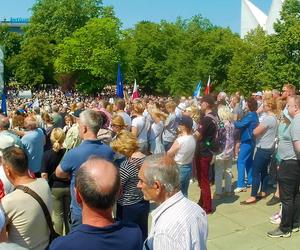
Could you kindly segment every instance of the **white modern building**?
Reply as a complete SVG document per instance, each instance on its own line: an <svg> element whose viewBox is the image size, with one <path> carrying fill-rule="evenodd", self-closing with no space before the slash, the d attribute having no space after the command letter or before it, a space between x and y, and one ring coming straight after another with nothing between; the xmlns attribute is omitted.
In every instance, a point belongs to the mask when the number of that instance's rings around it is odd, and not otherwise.
<svg viewBox="0 0 300 250"><path fill-rule="evenodd" d="M283 2L286 0L272 0L272 2L268 15L266 14L262 11L249 0L242 0L241 9L241 38L244 38L247 33L256 28L260 26L265 30L267 34L273 34L274 30L273 26L276 21L280 18L280 12L282 8Z"/></svg>

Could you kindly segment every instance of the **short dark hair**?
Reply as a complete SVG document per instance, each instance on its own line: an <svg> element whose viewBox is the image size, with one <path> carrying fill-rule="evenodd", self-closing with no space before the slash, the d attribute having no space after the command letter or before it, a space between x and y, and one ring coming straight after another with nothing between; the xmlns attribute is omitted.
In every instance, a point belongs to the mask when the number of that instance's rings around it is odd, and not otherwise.
<svg viewBox="0 0 300 250"><path fill-rule="evenodd" d="M209 107L212 108L214 106L215 102L215 100L213 96L209 95L206 95L202 97L201 102L205 102L208 103Z"/></svg>
<svg viewBox="0 0 300 250"><path fill-rule="evenodd" d="M250 111L253 112L257 111L258 105L257 101L252 97L251 97L247 100L247 104Z"/></svg>
<svg viewBox="0 0 300 250"><path fill-rule="evenodd" d="M91 207L100 210L104 210L112 207L115 203L118 197L120 186L120 177L119 170L115 169L116 175L114 180L110 180L114 182L112 188L107 192L103 192L96 183L97 181L90 173L87 169L83 164L79 169L76 174L75 181L75 185L78 191L81 195L86 204ZM92 157L88 160L95 160L99 159L105 161L105 160L99 157ZM111 164L114 166L113 164L109 162Z"/></svg>
<svg viewBox="0 0 300 250"><path fill-rule="evenodd" d="M9 163L16 172L20 174L23 174L28 171L28 158L24 150L20 148L15 146L11 146L3 150L3 161Z"/></svg>

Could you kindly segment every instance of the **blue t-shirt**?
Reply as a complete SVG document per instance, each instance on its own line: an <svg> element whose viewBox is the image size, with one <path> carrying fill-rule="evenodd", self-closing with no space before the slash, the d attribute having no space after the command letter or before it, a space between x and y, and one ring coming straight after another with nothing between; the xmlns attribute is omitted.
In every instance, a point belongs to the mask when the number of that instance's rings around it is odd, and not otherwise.
<svg viewBox="0 0 300 250"><path fill-rule="evenodd" d="M114 154L111 148L99 140L84 140L79 146L72 149L66 153L61 162L60 165L63 171L69 173L71 178L71 183L70 187L71 191L71 205L72 213L79 215L81 214L81 209L76 200L74 192L75 182L75 176L77 171L82 164L92 155L99 156L109 161L113 161Z"/></svg>
<svg viewBox="0 0 300 250"><path fill-rule="evenodd" d="M22 137L21 141L26 151L28 158L29 169L33 172L35 173L40 172L42 163L43 155L44 150L43 150L45 142L45 136L42 130L43 129L38 128L34 130L26 132L24 136Z"/></svg>
<svg viewBox="0 0 300 250"><path fill-rule="evenodd" d="M84 224L79 225L78 227L67 235L63 237L59 237L52 242L50 246L50 250L97 250L101 249L106 250L118 250L122 249L131 250L138 250L142 249L143 243L142 238L142 234L140 229L137 225L133 224L124 224L120 221L116 221L115 223L106 227L101 228L88 225Z"/></svg>

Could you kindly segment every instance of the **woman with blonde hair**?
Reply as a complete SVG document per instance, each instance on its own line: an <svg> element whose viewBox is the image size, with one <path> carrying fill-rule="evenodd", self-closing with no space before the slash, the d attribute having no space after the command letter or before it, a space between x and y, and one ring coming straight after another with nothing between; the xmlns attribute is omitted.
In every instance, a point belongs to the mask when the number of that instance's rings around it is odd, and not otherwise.
<svg viewBox="0 0 300 250"><path fill-rule="evenodd" d="M65 139L65 134L61 128L54 128L51 133L50 139L53 147L45 152L43 157L41 173L41 177L47 179L52 192L53 202L53 211L52 218L54 222L54 227L57 233L61 235L69 233L69 227L68 218L70 203L70 190L69 188L70 184L69 180L59 178L55 176L55 171L65 153L65 150L62 145Z"/></svg>
<svg viewBox="0 0 300 250"><path fill-rule="evenodd" d="M111 124L111 128L113 132L113 140L114 138L118 133L127 128L127 127L122 116L118 115L114 115L112 118Z"/></svg>
<svg viewBox="0 0 300 250"><path fill-rule="evenodd" d="M146 240L148 233L148 222L149 206L149 202L144 200L143 194L139 188L136 187L139 181L138 174L139 170L144 162L145 156L144 154L140 152L138 143L136 138L133 134L126 130L122 130L121 132L117 134L116 138L111 144L112 149L116 152L121 154L125 156L126 160L123 161L120 166L121 192L120 196L117 202L117 218L125 222L133 222L139 225L142 231L143 239Z"/></svg>
<svg viewBox="0 0 300 250"><path fill-rule="evenodd" d="M137 99L135 99L132 106L133 108L132 112L132 116L136 116L132 120L131 131L134 136L136 136L138 142L139 148L142 153L147 153L148 151L148 132L150 128L150 123L144 115L143 117L143 113L145 109L145 107L141 100Z"/></svg>
<svg viewBox="0 0 300 250"><path fill-rule="evenodd" d="M215 185L216 189L215 192L214 199L220 199L223 193L222 182L224 176L225 186L225 195L230 196L232 193L232 161L234 154L234 126L233 121L234 117L233 114L227 106L221 105L218 109L218 115L221 123L224 127L224 133L227 135L223 137L226 140L224 149L222 153L216 155L215 164Z"/></svg>
<svg viewBox="0 0 300 250"><path fill-rule="evenodd" d="M192 105L188 107L183 111L183 115L185 115L191 117L193 121L193 131L195 131L198 123L199 123L200 119L200 110L194 105Z"/></svg>
<svg viewBox="0 0 300 250"><path fill-rule="evenodd" d="M158 109L156 108L151 108L153 109L148 109L148 112L153 122L152 123L150 128L149 141L149 149L150 153L155 154L166 152L165 151L162 141L162 133L164 129L164 121L166 120L167 116L167 115Z"/></svg>
<svg viewBox="0 0 300 250"><path fill-rule="evenodd" d="M169 114L165 122L165 125L164 130L162 136L163 144L166 152L167 151L171 148L171 147L177 136L177 123L175 122L176 116L175 111L176 107L176 103L174 101L170 100L165 104L165 108L168 114Z"/></svg>
<svg viewBox="0 0 300 250"><path fill-rule="evenodd" d="M253 134L256 139L256 151L254 156L253 165L252 180L251 197L241 203L241 205L246 205L256 203L257 199L266 197L267 193L267 184L266 179L268 172L268 166L271 160L272 155L274 151L275 139L277 134L277 130L278 124L276 115L277 107L276 101L273 98L269 99L265 99L263 102L263 111L266 113L262 120L257 127L253 130ZM260 187L260 195L258 193Z"/></svg>
<svg viewBox="0 0 300 250"><path fill-rule="evenodd" d="M111 122L112 137L112 141L114 141L117 137L119 133L127 128L127 127L122 116L118 115L114 115ZM115 153L114 158L114 163L118 166L125 160L125 156L124 155L119 153Z"/></svg>

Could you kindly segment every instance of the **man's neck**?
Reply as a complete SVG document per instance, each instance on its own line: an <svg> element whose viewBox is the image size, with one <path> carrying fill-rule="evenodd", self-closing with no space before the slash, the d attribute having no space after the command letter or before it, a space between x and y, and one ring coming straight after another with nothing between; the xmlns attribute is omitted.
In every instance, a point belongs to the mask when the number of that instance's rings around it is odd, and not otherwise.
<svg viewBox="0 0 300 250"><path fill-rule="evenodd" d="M15 186L27 184L31 183L36 180L32 178L31 177L27 175L25 176L21 176L17 177L13 180L12 181L13 186Z"/></svg>
<svg viewBox="0 0 300 250"><path fill-rule="evenodd" d="M85 135L84 133L83 140L97 140L97 135L96 135L92 133L86 133Z"/></svg>
<svg viewBox="0 0 300 250"><path fill-rule="evenodd" d="M85 224L96 227L105 227L110 225L114 223L114 219L112 217L112 208L108 208L110 209L100 211L95 209L89 208L88 206L84 205L83 204L82 213L82 223Z"/></svg>
<svg viewBox="0 0 300 250"><path fill-rule="evenodd" d="M173 192L169 193L164 193L164 195L163 195L156 200L155 203L159 204L160 205L164 202L170 198L178 192L178 190L174 190Z"/></svg>

